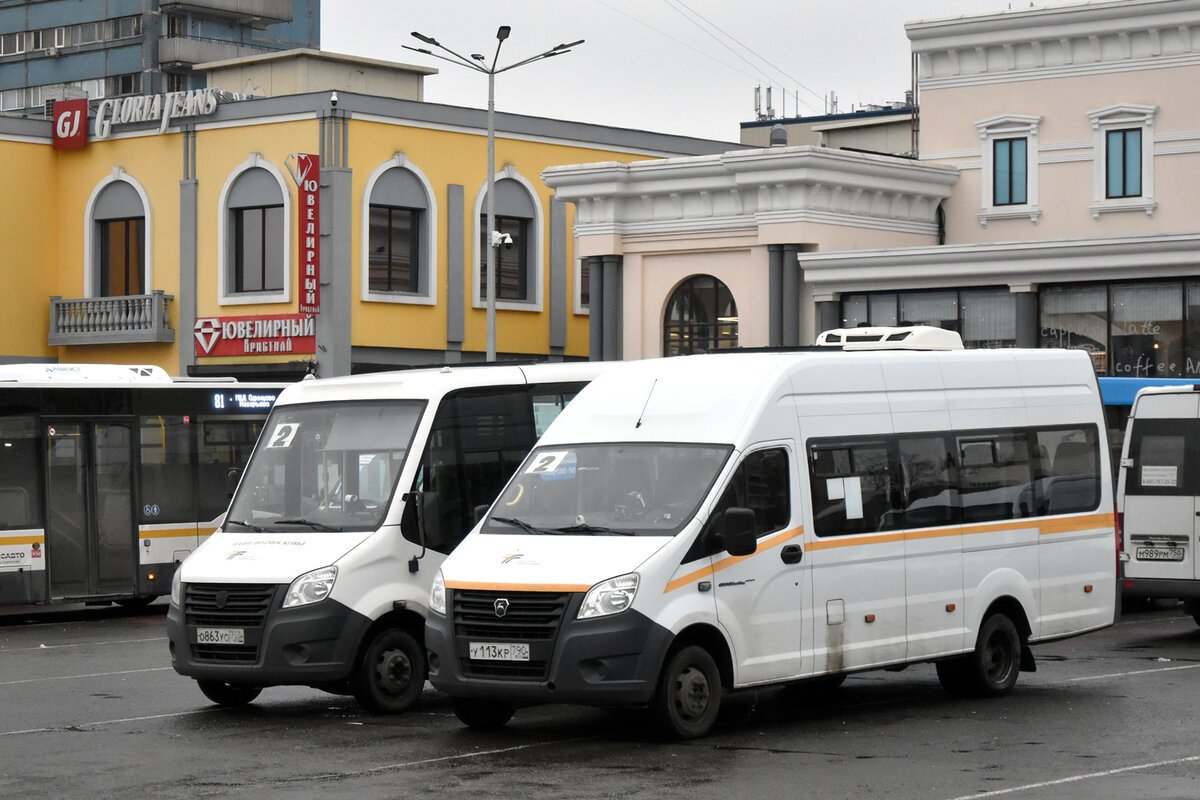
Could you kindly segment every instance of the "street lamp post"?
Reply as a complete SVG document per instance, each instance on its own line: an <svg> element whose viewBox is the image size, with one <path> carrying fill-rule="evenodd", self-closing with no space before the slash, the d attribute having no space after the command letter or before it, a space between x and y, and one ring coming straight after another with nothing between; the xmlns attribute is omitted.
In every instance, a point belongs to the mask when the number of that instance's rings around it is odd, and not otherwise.
<svg viewBox="0 0 1200 800"><path fill-rule="evenodd" d="M496 253L504 237L496 230L494 211L495 162L494 88L496 75L530 63L566 53L572 48L583 43L583 39L568 43L561 43L546 51L502 67L497 67L500 49L512 29L506 25L497 28L497 46L489 67L483 55L476 53L468 58L450 49L433 38L414 31L411 35L422 42L446 52L449 56L436 53L428 49L402 45L403 49L408 49L486 74L488 78L487 133L487 147L486 248L487 279L486 288L487 336L487 348L486 361L491 362L496 361L496 331L495 310L497 274Z"/></svg>

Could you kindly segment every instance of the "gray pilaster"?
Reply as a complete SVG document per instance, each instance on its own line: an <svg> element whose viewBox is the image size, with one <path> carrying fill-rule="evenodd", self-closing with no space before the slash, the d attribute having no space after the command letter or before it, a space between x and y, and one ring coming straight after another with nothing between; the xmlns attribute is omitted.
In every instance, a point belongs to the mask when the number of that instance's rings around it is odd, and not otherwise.
<svg viewBox="0 0 1200 800"><path fill-rule="evenodd" d="M561 357L567 343L567 321L571 306L568 290L568 273L570 269L567 252L567 223L566 204L555 198L550 199L550 211L549 294L546 305L549 312L549 343L551 356Z"/></svg>
<svg viewBox="0 0 1200 800"><path fill-rule="evenodd" d="M617 255L604 255L603 260L604 282L603 286L604 298L603 321L603 360L620 360L623 356L621 331L622 325L622 285L621 274L622 258Z"/></svg>
<svg viewBox="0 0 1200 800"><path fill-rule="evenodd" d="M782 275L782 344L786 347L797 347L800 342L800 311L799 307L800 289L800 270L797 258L798 247L792 243L782 247L781 269Z"/></svg>
<svg viewBox="0 0 1200 800"><path fill-rule="evenodd" d="M351 211L352 169L339 167L327 168L321 166L321 232L320 312L317 316L317 373L319 377L345 376L351 374L351 305L352 301L351 226Z"/></svg>
<svg viewBox="0 0 1200 800"><path fill-rule="evenodd" d="M463 186L452 184L447 186L446 214L447 220L446 265L447 353L456 352L460 353L465 336L466 269L465 240L465 203Z"/></svg>
<svg viewBox="0 0 1200 800"><path fill-rule="evenodd" d="M179 283L177 300L178 318L178 331L176 339L178 346L179 376L189 375L189 367L196 364L194 331L198 310L197 284L198 264L198 182L196 178L196 134L194 128L189 127L183 131L183 177L180 183L180 196Z"/></svg>
<svg viewBox="0 0 1200 800"><path fill-rule="evenodd" d="M1037 313L1037 297L1036 288L1013 292L1015 303L1015 343L1018 348L1037 348L1039 344L1039 327Z"/></svg>
<svg viewBox="0 0 1200 800"><path fill-rule="evenodd" d="M841 326L840 301L836 300L830 301L820 301L816 303L817 328L815 333L838 328Z"/></svg>
<svg viewBox="0 0 1200 800"><path fill-rule="evenodd" d="M603 263L601 258L592 256L587 259L589 274L589 360L594 361L603 360L604 306L604 295L603 291L604 281Z"/></svg>
<svg viewBox="0 0 1200 800"><path fill-rule="evenodd" d="M778 347L782 345L783 339L783 302L782 261L783 255L782 246L777 244L769 244L768 249L768 282L769 336L768 343L770 347Z"/></svg>

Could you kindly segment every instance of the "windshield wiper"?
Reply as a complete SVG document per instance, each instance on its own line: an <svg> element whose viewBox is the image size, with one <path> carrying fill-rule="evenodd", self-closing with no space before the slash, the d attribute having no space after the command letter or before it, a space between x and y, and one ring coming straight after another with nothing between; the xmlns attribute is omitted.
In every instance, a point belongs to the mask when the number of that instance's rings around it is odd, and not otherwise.
<svg viewBox="0 0 1200 800"><path fill-rule="evenodd" d="M226 520L225 524L236 524L252 530L254 532L265 532L265 528L259 526L246 521L238 520Z"/></svg>
<svg viewBox="0 0 1200 800"><path fill-rule="evenodd" d="M271 524L287 524L307 526L316 531L327 532L338 532L342 529L319 522L302 518L291 518L287 519L277 519L271 520Z"/></svg>
<svg viewBox="0 0 1200 800"><path fill-rule="evenodd" d="M491 519L492 521L511 525L519 528L527 533L534 534L544 534L545 532L518 518L493 516Z"/></svg>
<svg viewBox="0 0 1200 800"><path fill-rule="evenodd" d="M619 530L601 526L596 526L584 523L581 523L573 525L550 529L553 533L579 533L600 534L609 534L631 536L637 535L634 531L626 530Z"/></svg>

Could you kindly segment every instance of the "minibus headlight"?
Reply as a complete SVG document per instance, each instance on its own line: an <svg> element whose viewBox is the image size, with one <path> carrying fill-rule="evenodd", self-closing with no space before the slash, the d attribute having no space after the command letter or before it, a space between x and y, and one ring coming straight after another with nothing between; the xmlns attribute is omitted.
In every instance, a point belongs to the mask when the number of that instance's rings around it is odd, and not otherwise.
<svg viewBox="0 0 1200 800"><path fill-rule="evenodd" d="M336 566L330 566L313 571L301 576L294 580L288 590L282 607L287 608L311 604L322 601L331 593L338 571Z"/></svg>
<svg viewBox="0 0 1200 800"><path fill-rule="evenodd" d="M429 602L429 611L443 615L446 613L446 592L444 578L441 570L439 570L432 584Z"/></svg>
<svg viewBox="0 0 1200 800"><path fill-rule="evenodd" d="M639 583L639 576L635 572L607 580L592 587L588 592L577 615L579 619L595 618L620 613L626 610L632 605Z"/></svg>
<svg viewBox="0 0 1200 800"><path fill-rule="evenodd" d="M182 607L182 599L181 576L179 566L177 565L172 578L170 593L170 603L178 607Z"/></svg>

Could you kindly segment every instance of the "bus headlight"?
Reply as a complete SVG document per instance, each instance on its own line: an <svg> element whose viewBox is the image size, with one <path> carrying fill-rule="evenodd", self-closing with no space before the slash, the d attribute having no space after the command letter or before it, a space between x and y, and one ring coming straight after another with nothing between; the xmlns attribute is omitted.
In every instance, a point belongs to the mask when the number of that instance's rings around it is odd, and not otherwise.
<svg viewBox="0 0 1200 800"><path fill-rule="evenodd" d="M288 590L282 607L287 608L311 604L324 600L331 592L337 576L337 566L329 566L308 573L299 577L293 581Z"/></svg>
<svg viewBox="0 0 1200 800"><path fill-rule="evenodd" d="M606 616L623 612L632 605L639 583L639 576L635 572L607 580L592 587L585 597L576 618L583 619Z"/></svg>
<svg viewBox="0 0 1200 800"><path fill-rule="evenodd" d="M178 607L182 607L181 573L177 564L172 579L170 593L170 603Z"/></svg>
<svg viewBox="0 0 1200 800"><path fill-rule="evenodd" d="M445 615L446 611L446 592L444 578L440 569L432 583L429 602L429 610L438 614Z"/></svg>

